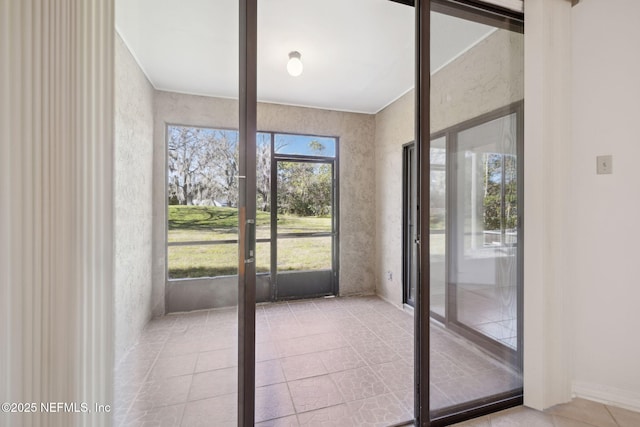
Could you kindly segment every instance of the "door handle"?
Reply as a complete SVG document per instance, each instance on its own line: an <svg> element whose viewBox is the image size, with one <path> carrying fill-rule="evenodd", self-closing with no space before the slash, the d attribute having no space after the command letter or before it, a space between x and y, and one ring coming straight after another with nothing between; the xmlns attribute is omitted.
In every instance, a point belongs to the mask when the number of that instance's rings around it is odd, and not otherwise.
<svg viewBox="0 0 640 427"><path fill-rule="evenodd" d="M244 260L245 264L252 263L255 261L255 243L256 227L255 220L251 219L247 219L245 225L246 223L245 232L245 255Z"/></svg>

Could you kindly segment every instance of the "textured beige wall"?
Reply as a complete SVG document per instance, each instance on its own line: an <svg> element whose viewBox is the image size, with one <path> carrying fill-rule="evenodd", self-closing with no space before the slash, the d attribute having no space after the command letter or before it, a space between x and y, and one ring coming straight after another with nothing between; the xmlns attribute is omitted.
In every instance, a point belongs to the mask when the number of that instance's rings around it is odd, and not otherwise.
<svg viewBox="0 0 640 427"><path fill-rule="evenodd" d="M504 30L499 30L494 32L463 55L432 75L431 80L431 129L432 133L492 111L524 98L524 35Z"/></svg>
<svg viewBox="0 0 640 427"><path fill-rule="evenodd" d="M116 361L120 360L121 356L137 339L142 329L151 316L151 288L152 206L153 108L154 90L119 36L116 36L115 51L116 74L115 91L115 308Z"/></svg>
<svg viewBox="0 0 640 427"><path fill-rule="evenodd" d="M341 295L374 293L375 218L374 213L374 138L375 120L373 115L351 113L260 103L258 107L258 130L325 135L339 137L340 220L340 268L339 283ZM165 184L166 151L165 128L167 123L227 128L238 128L238 106L235 100L181 94L158 91L155 98L154 159L154 214L154 314L162 314L164 310L164 300L166 261L166 233Z"/></svg>
<svg viewBox="0 0 640 427"><path fill-rule="evenodd" d="M523 61L523 35L500 30L490 35L471 49L431 76L431 132L435 132L517 101L523 99L524 66ZM376 293L394 304L402 305L402 145L414 140L414 91L410 91L376 115L375 140L376 194L376 228L377 232L375 261Z"/></svg>
<svg viewBox="0 0 640 427"><path fill-rule="evenodd" d="M390 302L398 305L402 304L403 293L402 284L402 211L403 207L402 168L402 145L414 141L414 127L415 95L413 89L376 115L375 150L376 178L376 260L375 265L376 293Z"/></svg>

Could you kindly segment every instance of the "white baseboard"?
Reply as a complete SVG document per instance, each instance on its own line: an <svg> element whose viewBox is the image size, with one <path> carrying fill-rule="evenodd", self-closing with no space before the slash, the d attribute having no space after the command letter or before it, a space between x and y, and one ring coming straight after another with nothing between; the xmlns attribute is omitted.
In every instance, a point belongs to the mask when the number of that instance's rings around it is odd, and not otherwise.
<svg viewBox="0 0 640 427"><path fill-rule="evenodd" d="M572 393L573 397L583 398L589 400L595 401L612 406L619 407L633 411L640 412L640 392L625 390L607 386L576 381L572 382Z"/></svg>

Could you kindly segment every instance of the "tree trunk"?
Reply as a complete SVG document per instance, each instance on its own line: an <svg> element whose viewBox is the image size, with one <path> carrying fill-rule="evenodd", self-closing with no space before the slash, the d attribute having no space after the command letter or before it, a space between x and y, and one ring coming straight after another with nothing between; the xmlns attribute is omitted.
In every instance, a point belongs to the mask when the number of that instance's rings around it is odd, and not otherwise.
<svg viewBox="0 0 640 427"><path fill-rule="evenodd" d="M184 201L184 205L189 205L189 199L190 199L188 191L188 183L187 185L186 180L185 178L185 183L182 188L183 190Z"/></svg>

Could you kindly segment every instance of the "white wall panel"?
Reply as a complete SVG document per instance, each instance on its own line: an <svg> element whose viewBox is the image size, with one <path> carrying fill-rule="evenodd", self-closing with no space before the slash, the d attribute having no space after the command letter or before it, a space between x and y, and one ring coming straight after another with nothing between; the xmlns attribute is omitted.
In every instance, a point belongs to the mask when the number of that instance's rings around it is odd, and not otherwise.
<svg viewBox="0 0 640 427"><path fill-rule="evenodd" d="M571 276L568 291L572 305L572 392L579 397L589 398L640 411L640 341L638 337L640 289L637 269L640 232L638 225L640 170L637 165L640 154L640 139L638 131L640 88L640 54L638 48L640 41L640 2L633 0L612 0L608 1L582 1L572 9L572 36L571 41L573 66L571 73L573 135L568 167L571 171L568 195L571 221L567 225L571 233L569 247ZM611 175L597 175L595 158L600 155L613 155L613 169Z"/></svg>
<svg viewBox="0 0 640 427"><path fill-rule="evenodd" d="M571 91L570 86L571 58L571 2L556 0L528 0L525 18L525 79L524 208L524 404L540 410L570 400L570 303L566 295L569 268L567 264L569 235L567 229L568 221L567 182L571 172L569 165L569 145L571 137L570 114Z"/></svg>

